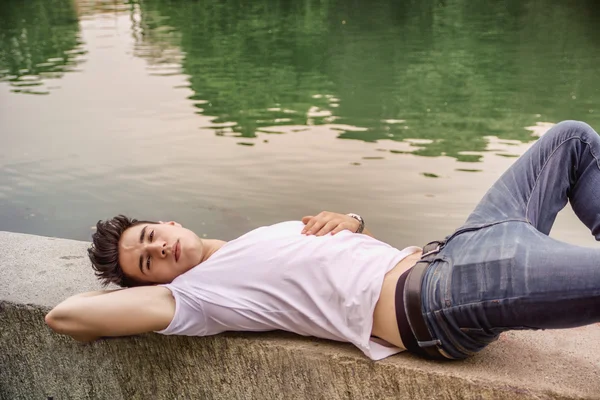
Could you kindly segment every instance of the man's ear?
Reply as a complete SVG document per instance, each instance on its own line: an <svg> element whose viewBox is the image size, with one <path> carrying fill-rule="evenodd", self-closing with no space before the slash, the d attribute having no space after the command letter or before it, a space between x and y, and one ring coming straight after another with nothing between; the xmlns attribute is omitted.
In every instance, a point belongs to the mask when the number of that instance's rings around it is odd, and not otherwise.
<svg viewBox="0 0 600 400"><path fill-rule="evenodd" d="M173 226L182 227L182 225L174 221L162 222L164 221L159 221L159 224L164 224Z"/></svg>

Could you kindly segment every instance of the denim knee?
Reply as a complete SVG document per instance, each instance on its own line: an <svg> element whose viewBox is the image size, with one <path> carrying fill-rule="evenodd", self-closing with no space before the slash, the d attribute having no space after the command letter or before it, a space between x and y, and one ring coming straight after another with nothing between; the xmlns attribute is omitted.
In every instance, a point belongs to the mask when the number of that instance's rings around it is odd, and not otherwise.
<svg viewBox="0 0 600 400"><path fill-rule="evenodd" d="M586 123L581 121L571 120L567 120L560 122L548 131L549 134L553 134L559 136L563 139L567 139L573 137L584 139L584 141L588 141L587 139L595 140L599 140L598 134L590 125Z"/></svg>

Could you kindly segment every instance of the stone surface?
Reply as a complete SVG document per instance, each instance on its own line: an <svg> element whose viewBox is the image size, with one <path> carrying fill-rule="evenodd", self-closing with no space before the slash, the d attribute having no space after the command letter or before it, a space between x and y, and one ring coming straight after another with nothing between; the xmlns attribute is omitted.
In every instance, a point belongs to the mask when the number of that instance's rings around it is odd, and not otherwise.
<svg viewBox="0 0 600 400"><path fill-rule="evenodd" d="M471 360L453 362L433 362L402 354L373 363L350 345L277 332L261 334L233 333L204 338L170 337L153 334L99 341L89 344L82 344L52 332L44 323L44 313L69 295L100 288L93 275L86 253L88 243L4 232L0 233L0 399L165 399L184 398L213 399L388 399L600 399L600 326L595 325L569 330L537 332L510 332Z"/></svg>

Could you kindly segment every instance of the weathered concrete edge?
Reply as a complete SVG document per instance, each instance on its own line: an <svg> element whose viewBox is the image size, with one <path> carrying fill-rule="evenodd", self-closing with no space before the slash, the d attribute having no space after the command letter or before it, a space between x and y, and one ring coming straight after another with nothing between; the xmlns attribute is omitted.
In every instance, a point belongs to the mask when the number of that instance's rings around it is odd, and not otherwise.
<svg viewBox="0 0 600 400"><path fill-rule="evenodd" d="M0 302L4 310L0 312L0 398L10 383L13 389L33 385L40 397L47 392L60 398L128 398L182 398L243 398L281 398L285 397L320 398L509 398L511 392L519 393L518 398L545 398L600 399L600 324L563 331L533 332L509 332L479 355L468 360L454 363L433 363L404 354L373 363L352 346L280 333L264 334L230 334L207 338L171 338L153 334L130 338L110 340L83 346L65 337L52 333L43 322L44 312L63 299L76 293L101 288L92 273L86 254L87 242L4 232L0 232ZM12 395L7 398L33 398Z"/></svg>
<svg viewBox="0 0 600 400"><path fill-rule="evenodd" d="M348 345L303 338L284 333L254 334L233 333L206 338L169 337L152 334L129 338L105 340L90 344L80 344L50 331L43 323L43 315L48 311L48 307L0 301L0 372L0 399L57 398L121 399L138 398L186 398L196 396L204 398L316 398L339 399L346 398L477 399L587 399L592 397L571 396L548 390L539 391L493 382L434 372L396 363L382 362L372 363ZM144 352L144 363L155 366L150 379L158 384L148 385L149 371L139 371L134 358L141 348ZM187 367L175 373L179 382L171 380L174 371L165 368L184 364L187 359ZM101 369L93 368L100 359L103 365ZM415 357L405 354L398 356L410 359Z"/></svg>

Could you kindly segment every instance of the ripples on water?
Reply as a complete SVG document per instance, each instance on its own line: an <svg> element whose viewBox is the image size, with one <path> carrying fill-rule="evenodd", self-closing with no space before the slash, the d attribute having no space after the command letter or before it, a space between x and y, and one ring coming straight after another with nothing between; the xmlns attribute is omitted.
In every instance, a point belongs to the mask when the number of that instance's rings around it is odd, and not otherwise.
<svg viewBox="0 0 600 400"><path fill-rule="evenodd" d="M72 0L7 0L0 3L0 139L0 229L88 240L94 222L120 212L151 219L176 219L203 235L229 239L254 227L327 209L363 213L377 235L399 247L446 235L461 223L492 181L548 127L563 119L582 119L600 127L599 29L593 1L570 4L553 1L489 2L379 1L359 3L310 1L298 3L269 0L251 2L160 0L122 2ZM558 236L573 241L588 237L572 216L559 223Z"/></svg>
<svg viewBox="0 0 600 400"><path fill-rule="evenodd" d="M77 71L77 67L84 59L85 51L79 34L74 6L71 2L64 2L49 1L53 4L44 4L39 1L23 2L8 1L0 5L0 19L2 23L0 41L0 81L6 81L10 83L11 93L36 94L47 94L60 87L56 80L60 79L65 73Z"/></svg>

